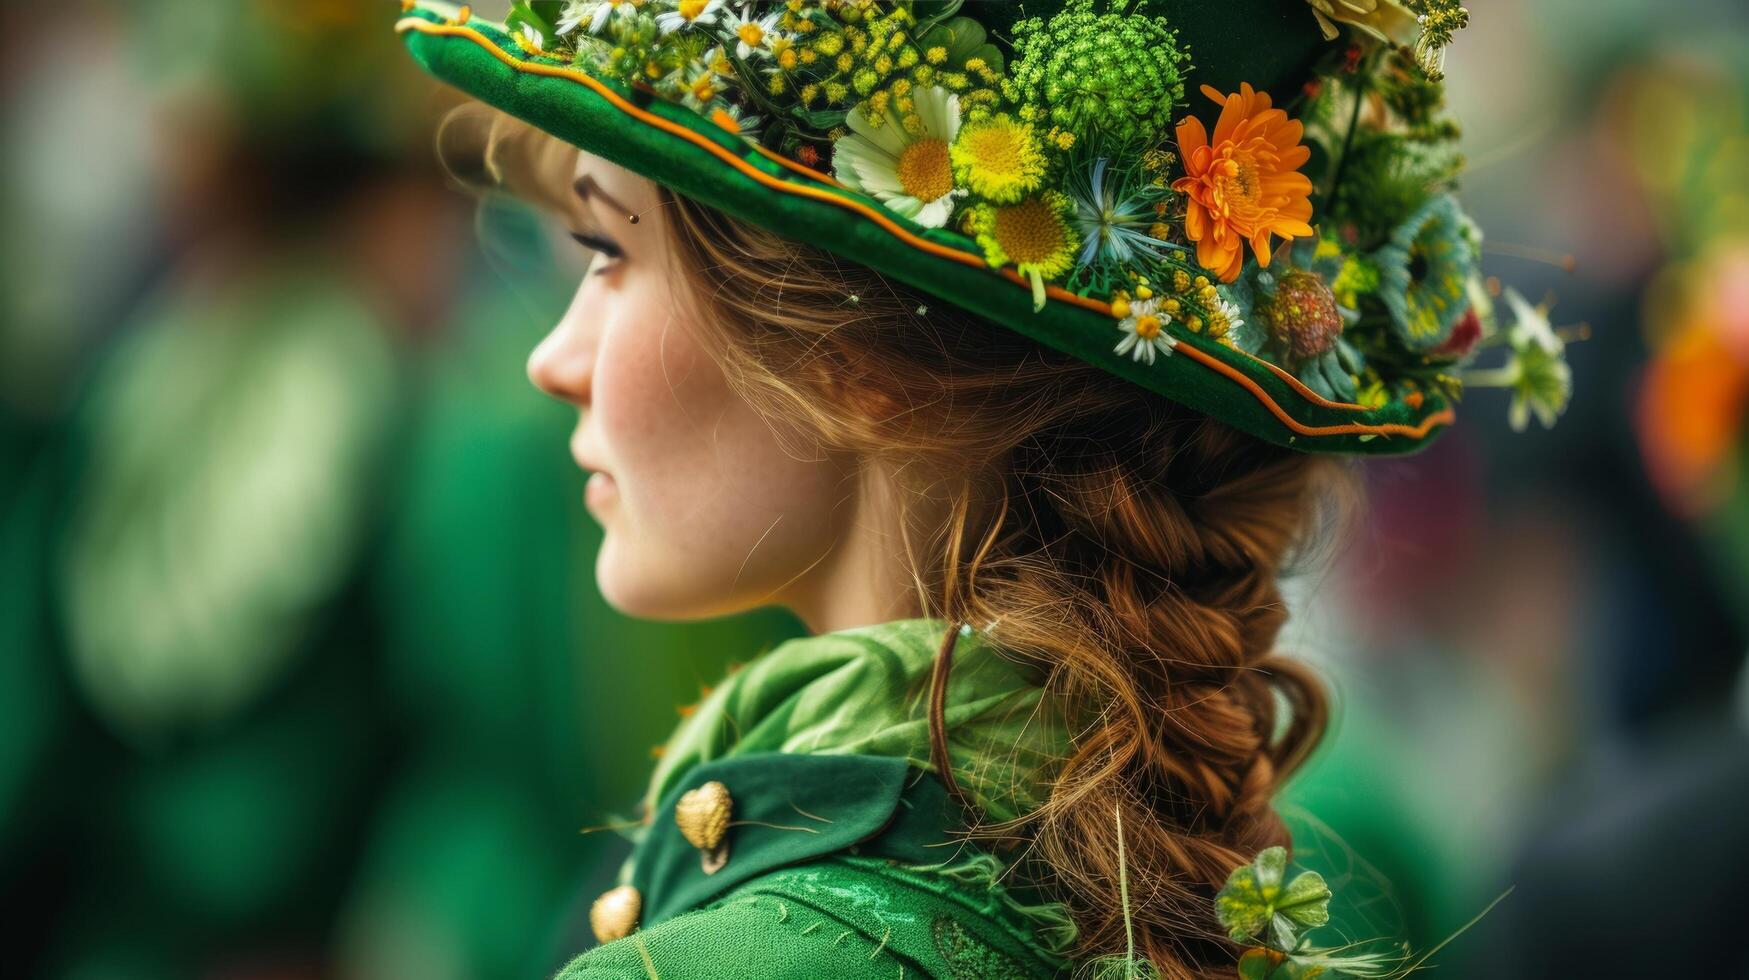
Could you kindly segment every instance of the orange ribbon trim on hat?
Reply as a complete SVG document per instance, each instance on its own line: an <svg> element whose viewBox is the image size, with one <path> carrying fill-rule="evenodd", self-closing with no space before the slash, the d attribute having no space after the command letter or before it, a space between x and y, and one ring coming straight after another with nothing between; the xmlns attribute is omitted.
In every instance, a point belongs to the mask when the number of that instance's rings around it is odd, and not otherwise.
<svg viewBox="0 0 1749 980"><path fill-rule="evenodd" d="M989 268L981 257L918 237L866 203L831 191L776 178L705 135L633 105L601 81L578 69L517 59L474 28L459 24L435 23L419 17L405 17L395 24L397 32L412 30L431 35L467 37L512 69L525 73L569 79L584 85L624 113L709 151L761 185L781 192L818 200L859 213L913 248L968 266ZM1306 436L1370 435L1424 437L1433 427L1455 421L1455 412L1449 407L1412 426L1400 423L1309 426L1292 417L1252 378L1219 358L1190 344L1179 344L1174 353L1185 356L1241 385L1291 431ZM1368 407L1323 399L1282 368L1247 354L1254 362L1263 365L1313 403L1328 408L1367 411ZM1047 296L1110 316L1109 303L1074 294L1060 287L1046 285ZM839 185L821 173L771 153L765 154L786 167L834 187ZM1008 267L995 270L1014 283L1030 288L1029 280Z"/></svg>

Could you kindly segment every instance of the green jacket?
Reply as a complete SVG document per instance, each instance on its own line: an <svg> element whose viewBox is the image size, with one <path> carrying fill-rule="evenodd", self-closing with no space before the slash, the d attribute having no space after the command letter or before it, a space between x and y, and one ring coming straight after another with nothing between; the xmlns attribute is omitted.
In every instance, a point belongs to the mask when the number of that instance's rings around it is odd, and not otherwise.
<svg viewBox="0 0 1749 980"><path fill-rule="evenodd" d="M1056 976L1070 965L1062 955L1074 937L1065 909L999 883L1004 861L956 836L963 819L929 765L927 699L931 665L947 624L919 618L842 631L785 643L725 679L677 730L664 750L645 801L651 815L615 890L596 905L609 934L632 930L577 957L559 975L560 980L643 978L737 980L912 978L1019 980ZM956 781L990 820L1002 820L1041 801L1049 763L1060 757L1067 739L1042 706L1038 675L996 652L977 631L965 630L956 643L945 718Z"/></svg>

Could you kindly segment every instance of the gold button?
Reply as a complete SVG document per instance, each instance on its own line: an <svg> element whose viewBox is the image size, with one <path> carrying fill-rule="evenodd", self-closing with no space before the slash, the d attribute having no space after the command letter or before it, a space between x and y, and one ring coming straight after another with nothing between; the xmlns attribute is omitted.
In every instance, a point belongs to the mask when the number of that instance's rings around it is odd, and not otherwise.
<svg viewBox="0 0 1749 980"><path fill-rule="evenodd" d="M684 794L676 804L675 817L679 829L688 842L702 851L701 866L706 875L714 873L726 864L728 853L726 834L732 814L733 800L726 786L719 781L712 780Z"/></svg>
<svg viewBox="0 0 1749 980"><path fill-rule="evenodd" d="M642 899L639 891L633 886L627 885L611 889L596 899L590 910L590 925L599 942L606 943L623 938L631 933L637 925L641 910Z"/></svg>

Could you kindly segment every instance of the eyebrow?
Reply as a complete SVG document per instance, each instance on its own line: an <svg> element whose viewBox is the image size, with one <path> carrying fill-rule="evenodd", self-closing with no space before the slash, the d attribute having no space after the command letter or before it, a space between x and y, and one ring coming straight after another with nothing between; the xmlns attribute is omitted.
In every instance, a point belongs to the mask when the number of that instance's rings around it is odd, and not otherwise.
<svg viewBox="0 0 1749 980"><path fill-rule="evenodd" d="M584 174L574 181L573 188L578 198L586 204L593 197L611 206L634 221L636 213L602 189L592 174Z"/></svg>

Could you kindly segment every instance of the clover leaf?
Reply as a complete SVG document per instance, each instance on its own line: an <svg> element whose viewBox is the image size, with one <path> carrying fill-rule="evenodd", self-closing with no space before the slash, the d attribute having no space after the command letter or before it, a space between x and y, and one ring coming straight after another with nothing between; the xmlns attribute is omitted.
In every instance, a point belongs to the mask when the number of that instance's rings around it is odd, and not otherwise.
<svg viewBox="0 0 1749 980"><path fill-rule="evenodd" d="M1216 916L1234 941L1249 941L1273 925L1276 946L1290 953L1295 943L1296 927L1309 929L1326 924L1329 918L1328 905L1332 894L1321 875L1311 871L1302 871L1284 886L1287 864L1286 849L1277 845L1260 852L1253 861L1234 870L1215 899Z"/></svg>

